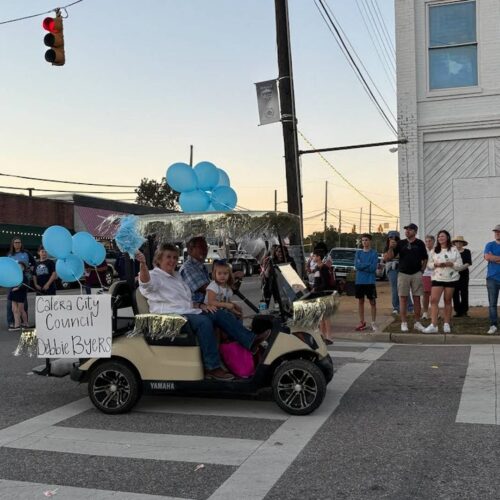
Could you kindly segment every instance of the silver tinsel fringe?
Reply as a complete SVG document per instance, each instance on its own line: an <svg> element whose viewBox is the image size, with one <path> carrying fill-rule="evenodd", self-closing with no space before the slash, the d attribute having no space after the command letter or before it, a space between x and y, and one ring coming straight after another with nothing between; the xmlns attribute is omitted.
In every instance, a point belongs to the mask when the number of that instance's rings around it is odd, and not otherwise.
<svg viewBox="0 0 500 500"><path fill-rule="evenodd" d="M293 302L293 318L289 323L290 327L312 329L317 329L321 320L328 319L334 316L339 306L339 296L337 292L334 292L330 295L309 300L301 300Z"/></svg>
<svg viewBox="0 0 500 500"><path fill-rule="evenodd" d="M17 348L14 352L14 356L21 356L36 357L38 353L37 349L38 345L38 341L37 336L36 329L26 329L22 331Z"/></svg>
<svg viewBox="0 0 500 500"><path fill-rule="evenodd" d="M182 316L178 314L140 314L135 316L135 329L128 334L129 337L144 335L153 339L174 338L179 334L182 327L186 324L187 320Z"/></svg>

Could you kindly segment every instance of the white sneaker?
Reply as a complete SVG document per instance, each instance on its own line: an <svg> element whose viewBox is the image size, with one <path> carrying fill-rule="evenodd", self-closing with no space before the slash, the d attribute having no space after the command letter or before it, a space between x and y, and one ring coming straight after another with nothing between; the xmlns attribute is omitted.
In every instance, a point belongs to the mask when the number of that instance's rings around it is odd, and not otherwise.
<svg viewBox="0 0 500 500"><path fill-rule="evenodd" d="M409 331L408 326L409 325L405 322L402 322L401 325L401 332L403 333L407 333Z"/></svg>
<svg viewBox="0 0 500 500"><path fill-rule="evenodd" d="M446 333L451 333L451 329L449 323L444 323L443 328L443 332Z"/></svg>
<svg viewBox="0 0 500 500"><path fill-rule="evenodd" d="M378 330L377 326L375 322L372 322L371 325L372 332L376 332Z"/></svg>
<svg viewBox="0 0 500 500"><path fill-rule="evenodd" d="M423 332L424 330L424 326L418 321L417 320L414 324L415 331L416 330L420 332Z"/></svg>
<svg viewBox="0 0 500 500"><path fill-rule="evenodd" d="M393 315L398 315L399 314L398 310L394 309L392 312Z"/></svg>
<svg viewBox="0 0 500 500"><path fill-rule="evenodd" d="M422 330L422 333L438 333L438 328L431 323L431 324Z"/></svg>
<svg viewBox="0 0 500 500"><path fill-rule="evenodd" d="M428 316L428 315L425 311L422 315L422 319L426 319L425 320L429 319Z"/></svg>
<svg viewBox="0 0 500 500"><path fill-rule="evenodd" d="M487 334L492 335L494 335L497 331L497 327L495 325L491 325L487 333Z"/></svg>

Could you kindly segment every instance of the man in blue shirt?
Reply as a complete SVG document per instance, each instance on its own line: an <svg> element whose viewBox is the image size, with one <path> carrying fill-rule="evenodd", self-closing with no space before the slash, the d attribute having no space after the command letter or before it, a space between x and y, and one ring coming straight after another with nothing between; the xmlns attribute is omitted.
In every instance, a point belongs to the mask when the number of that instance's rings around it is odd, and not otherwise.
<svg viewBox="0 0 500 500"><path fill-rule="evenodd" d="M355 267L356 271L355 288L355 296L358 300L358 308L360 320L360 324L356 327L355 331L362 331L366 329L364 309L364 300L365 296L369 300L371 307L371 317L372 319L371 328L374 333L377 329L376 324L376 300L377 296L375 284L376 280L376 271L378 263L378 255L376 251L371 248L372 235L364 233L361 237L362 249L357 251L355 257Z"/></svg>
<svg viewBox="0 0 500 500"><path fill-rule="evenodd" d="M498 333L498 316L497 307L500 288L500 224L497 224L494 229L495 240L486 244L484 252L484 259L488 262L487 269L487 284L489 307L489 313L490 327L487 333L491 335Z"/></svg>
<svg viewBox="0 0 500 500"><path fill-rule="evenodd" d="M210 281L210 277L204 263L208 253L208 246L205 238L201 236L197 236L188 241L187 245L188 257L182 266L180 270L181 277L189 287L192 293L192 301L196 304L204 304L206 289Z"/></svg>

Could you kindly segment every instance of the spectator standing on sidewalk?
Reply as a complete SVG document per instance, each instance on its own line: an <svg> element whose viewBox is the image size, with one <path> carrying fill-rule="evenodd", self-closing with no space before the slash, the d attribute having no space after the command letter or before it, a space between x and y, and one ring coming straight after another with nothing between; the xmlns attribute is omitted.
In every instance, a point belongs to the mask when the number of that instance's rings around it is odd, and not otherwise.
<svg viewBox="0 0 500 500"><path fill-rule="evenodd" d="M376 271L378 263L378 255L376 251L371 248L372 238L370 234L364 233L361 237L362 249L358 250L355 255L355 267L356 271L355 288L355 296L358 300L358 309L360 321L359 325L354 329L357 331L362 331L366 329L366 325L364 307L364 302L365 296L369 300L371 308L371 329L374 333L377 329L376 324L376 300L377 296L375 282L376 284Z"/></svg>
<svg viewBox="0 0 500 500"><path fill-rule="evenodd" d="M453 303L456 317L468 316L469 302L468 298L469 294L468 288L469 286L469 268L472 264L472 258L470 250L469 250L464 247L468 245L468 243L463 236L455 236L451 243L457 248L462 260L462 267L459 271L459 279L454 291L453 299Z"/></svg>
<svg viewBox="0 0 500 500"><path fill-rule="evenodd" d="M412 293L414 304L415 322L414 326L416 330L423 331L424 327L420 322L421 314L421 305L420 298L423 293L422 273L426 266L427 262L427 252L424 242L416 237L418 230L418 225L411 223L404 227L405 231L406 239L398 241L390 240L388 249L384 256L384 260L388 261L393 259L399 255L398 291L400 303L401 325L401 332L405 333L409 331L407 320L407 310L408 296Z"/></svg>
<svg viewBox="0 0 500 500"><path fill-rule="evenodd" d="M384 258L386 272L391 288L392 310L392 315L398 315L400 312L400 306L397 282L398 284L399 264L399 258L395 257L390 260L386 260L384 255ZM400 241L400 233L397 231L388 231L384 252L387 252L391 240ZM413 302L410 294L408 298L408 310L413 313Z"/></svg>
<svg viewBox="0 0 500 500"><path fill-rule="evenodd" d="M487 273L487 284L489 307L489 313L490 327L487 333L491 335L498 333L498 314L497 307L500 288L500 224L497 224L494 229L495 240L486 244L484 252L484 259L488 262Z"/></svg>
<svg viewBox="0 0 500 500"><path fill-rule="evenodd" d="M25 250L20 237L16 236L11 241L10 249L7 256L10 257L19 262L24 262L25 266L25 270L24 274L26 277L28 284L31 280L32 273L36 263L34 257L29 251ZM7 299L7 318L8 328L13 327L15 321L12 309L12 303L10 299ZM24 309L27 316L28 312L28 308L27 293L24 303Z"/></svg>
<svg viewBox="0 0 500 500"><path fill-rule="evenodd" d="M56 295L56 285L57 275L55 271L55 263L48 258L47 252L41 244L38 249L39 261L36 265L33 277L33 283L38 295Z"/></svg>
<svg viewBox="0 0 500 500"><path fill-rule="evenodd" d="M462 267L462 262L460 254L456 248L452 246L450 233L444 229L438 232L436 247L430 252L428 266L433 269L431 297L431 324L424 329L422 333L438 333L437 325L439 302L442 295L444 295L444 316L443 333L451 333L450 325L452 310L452 299L455 287L459 279L459 274L458 270Z"/></svg>
<svg viewBox="0 0 500 500"><path fill-rule="evenodd" d="M432 271L429 267L429 259L427 265L422 275L423 289L423 308L422 319L428 319L430 316L429 307L432 284L431 283ZM427 235L425 238L425 244L428 255L433 250L435 243L435 237L431 235Z"/></svg>
<svg viewBox="0 0 500 500"><path fill-rule="evenodd" d="M333 291L330 285L330 271L327 264L324 262L325 256L325 250L321 247L316 247L313 252L313 258L315 263L314 280L312 291L313 293L326 294L331 294ZM329 319L322 319L320 322L319 328L323 339L326 345L332 345L333 341L330 336L331 326Z"/></svg>

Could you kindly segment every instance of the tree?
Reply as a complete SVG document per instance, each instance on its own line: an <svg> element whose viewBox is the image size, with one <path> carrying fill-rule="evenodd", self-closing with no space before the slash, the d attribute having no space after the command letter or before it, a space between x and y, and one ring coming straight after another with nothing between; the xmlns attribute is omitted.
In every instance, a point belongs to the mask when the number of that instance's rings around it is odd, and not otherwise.
<svg viewBox="0 0 500 500"><path fill-rule="evenodd" d="M179 193L173 191L163 177L160 183L152 179L143 178L135 192L137 194L136 201L137 204L174 210L178 210L178 205Z"/></svg>

